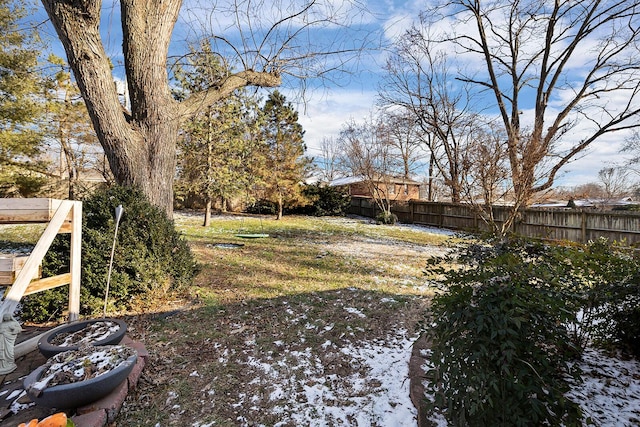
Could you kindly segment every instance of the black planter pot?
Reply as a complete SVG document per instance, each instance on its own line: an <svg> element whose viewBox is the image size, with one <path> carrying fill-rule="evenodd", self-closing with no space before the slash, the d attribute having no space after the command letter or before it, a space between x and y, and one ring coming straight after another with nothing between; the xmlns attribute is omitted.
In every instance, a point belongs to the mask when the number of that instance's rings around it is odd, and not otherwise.
<svg viewBox="0 0 640 427"><path fill-rule="evenodd" d="M93 323L102 322L112 322L118 324L118 330L103 339L89 343L91 345L95 346L112 345L119 344L126 332L127 326L124 320L112 318L101 318L75 322L58 326L43 335L38 342L38 349L47 359L57 354L65 351L78 350L78 345L72 345L64 346L52 344L58 334L77 332Z"/></svg>
<svg viewBox="0 0 640 427"><path fill-rule="evenodd" d="M50 408L68 409L80 407L98 400L112 392L118 386L125 381L135 365L137 360L137 354L136 352L117 367L101 375L90 379L68 384L63 384L45 388L41 393L37 395L31 390L31 386L39 380L39 378L46 366L40 366L28 375L23 381L24 387L32 401L39 405Z"/></svg>

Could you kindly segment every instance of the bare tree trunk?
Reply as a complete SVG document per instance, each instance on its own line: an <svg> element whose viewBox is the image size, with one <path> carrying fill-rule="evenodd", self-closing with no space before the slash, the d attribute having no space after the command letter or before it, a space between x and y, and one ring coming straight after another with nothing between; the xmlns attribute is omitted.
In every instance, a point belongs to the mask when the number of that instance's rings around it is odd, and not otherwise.
<svg viewBox="0 0 640 427"><path fill-rule="evenodd" d="M428 201L434 201L433 182L433 177L435 162L434 154L432 153L431 152L429 163L429 171L428 192Z"/></svg>
<svg viewBox="0 0 640 427"><path fill-rule="evenodd" d="M210 225L211 217L211 213L212 201L210 197L206 196L206 200L205 213L204 218L203 227L207 227Z"/></svg>
<svg viewBox="0 0 640 427"><path fill-rule="evenodd" d="M75 194L75 186L77 180L75 170L75 165L73 153L72 149L69 144L69 142L65 136L61 126L58 131L58 136L61 146L62 155L64 156L69 181L68 184L68 196L70 200L74 200ZM61 178L62 176L62 170L61 172Z"/></svg>
<svg viewBox="0 0 640 427"><path fill-rule="evenodd" d="M176 164L176 146L179 128L182 122L208 105L227 96L237 88L249 85L278 86L282 80L277 73L267 73L245 70L230 76L218 86L193 95L181 104L174 100L170 92L167 73L167 59L169 42L183 0L121 0L124 60L132 112L126 111L120 103L111 72L111 62L104 49L99 31L101 2L93 0L41 0L66 51L68 61L76 79L99 140L105 152L115 179L119 184L137 187L149 198L150 202L164 209L171 218L173 211L173 183Z"/></svg>
<svg viewBox="0 0 640 427"><path fill-rule="evenodd" d="M284 203L282 194L279 194L278 196L277 209L277 215L276 219L279 220L281 220L283 216L283 205Z"/></svg>

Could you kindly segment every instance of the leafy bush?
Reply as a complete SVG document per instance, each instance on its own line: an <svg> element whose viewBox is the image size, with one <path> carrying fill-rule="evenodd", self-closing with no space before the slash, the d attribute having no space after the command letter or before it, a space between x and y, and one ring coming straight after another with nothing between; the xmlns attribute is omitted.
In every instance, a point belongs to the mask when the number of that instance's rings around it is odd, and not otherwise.
<svg viewBox="0 0 640 427"><path fill-rule="evenodd" d="M269 215L273 215L277 212L277 208L276 204L268 200L262 199L256 201L245 209L246 213L252 214Z"/></svg>
<svg viewBox="0 0 640 427"><path fill-rule="evenodd" d="M378 224L384 224L393 225L397 223L398 221L398 217L394 213L388 212L382 212L377 215L375 219Z"/></svg>
<svg viewBox="0 0 640 427"><path fill-rule="evenodd" d="M603 239L584 245L546 245L510 238L497 243L475 244L463 247L446 258L434 261L427 270L444 292L435 298L433 308L434 322L428 333L433 341L432 391L436 397L433 405L444 409L454 423L464 425L503 425L574 424L578 422L579 414L575 404L566 400L563 395L567 387L565 380L569 374L568 361L579 356L586 345L616 346L640 355L640 265L631 252Z"/></svg>
<svg viewBox="0 0 640 427"><path fill-rule="evenodd" d="M640 354L638 350L640 334L640 313L638 309L640 302L640 265L631 252L605 239L599 239L582 246L569 247L555 246L547 250L548 264L554 266L570 309L580 316L576 322L568 325L573 343L582 349L589 343L607 347L614 346Z"/></svg>
<svg viewBox="0 0 640 427"><path fill-rule="evenodd" d="M621 250L605 240L600 240L589 245L588 250L589 260L594 260L589 269L585 269L585 275L590 275L595 283L592 288L589 301L593 306L585 305L585 313L589 308L592 313L592 320L589 326L589 338L597 344L614 346L631 352L640 357L640 263L628 252Z"/></svg>
<svg viewBox="0 0 640 427"><path fill-rule="evenodd" d="M430 272L439 278L445 292L435 297L432 309L434 321L427 333L433 341L431 360L434 366L430 384L436 400L431 405L444 409L446 414L455 425L484 426L507 426L577 424L580 416L578 407L562 395L569 389L565 378L569 373L569 362L578 350L571 345L565 324L574 320L557 279L555 266L548 262L552 258L543 256L546 250L543 246L508 240L495 245L472 245L460 250L456 257L450 257L431 266Z"/></svg>
<svg viewBox="0 0 640 427"><path fill-rule="evenodd" d="M351 199L347 192L341 188L317 184L305 186L302 193L313 203L305 208L305 213L316 216L345 216L351 204Z"/></svg>
<svg viewBox="0 0 640 427"><path fill-rule="evenodd" d="M122 204L124 211L119 227L112 271L109 301L110 308L124 310L129 309L153 295L190 284L199 270L186 242L175 229L173 224L162 210L150 204L141 192L131 188L115 187L97 193L83 202L82 270L81 289L81 315L93 315L102 311L104 300L110 254L113 242L115 222L114 211L116 206ZM66 287L26 297L22 308L22 317L34 321L43 321L60 316L66 305L68 291ZM47 276L69 272L69 235L63 235L56 238L43 263L43 274Z"/></svg>

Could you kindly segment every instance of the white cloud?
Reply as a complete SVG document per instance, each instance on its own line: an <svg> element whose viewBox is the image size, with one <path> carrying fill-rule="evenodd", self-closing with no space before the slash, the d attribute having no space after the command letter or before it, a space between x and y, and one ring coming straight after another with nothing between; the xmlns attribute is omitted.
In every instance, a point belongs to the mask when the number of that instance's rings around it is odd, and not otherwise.
<svg viewBox="0 0 640 427"><path fill-rule="evenodd" d="M307 110L307 114L301 116L300 120L306 131L305 140L312 156L314 149L316 153L323 138L328 137L337 137L342 127L348 120L353 119L357 121L362 119L369 115L375 100L375 93L344 92L329 96L326 100L318 102L312 102Z"/></svg>
<svg viewBox="0 0 640 427"><path fill-rule="evenodd" d="M299 120L305 131L305 139L309 156L318 156L320 145L323 138L337 137L344 123L351 119L358 121L368 116L375 103L375 98L377 94L374 89L370 91L353 89L334 89L322 94L312 94L306 103L306 108L303 104L296 107L299 112ZM283 89L282 92L288 97L287 93L292 93Z"/></svg>

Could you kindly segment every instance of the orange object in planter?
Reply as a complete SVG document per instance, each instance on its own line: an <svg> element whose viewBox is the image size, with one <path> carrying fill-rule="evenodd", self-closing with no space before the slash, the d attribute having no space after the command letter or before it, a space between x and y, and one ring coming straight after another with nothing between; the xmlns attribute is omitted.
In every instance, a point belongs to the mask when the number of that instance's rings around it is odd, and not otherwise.
<svg viewBox="0 0 640 427"><path fill-rule="evenodd" d="M67 427L68 423L68 419L66 413L62 412L61 413L57 413L50 416L44 419L37 424L37 427Z"/></svg>
<svg viewBox="0 0 640 427"><path fill-rule="evenodd" d="M17 426L20 427L73 427L74 423L67 417L66 413L61 412L52 415L38 422L38 420L36 419L31 420L28 424L22 423Z"/></svg>

